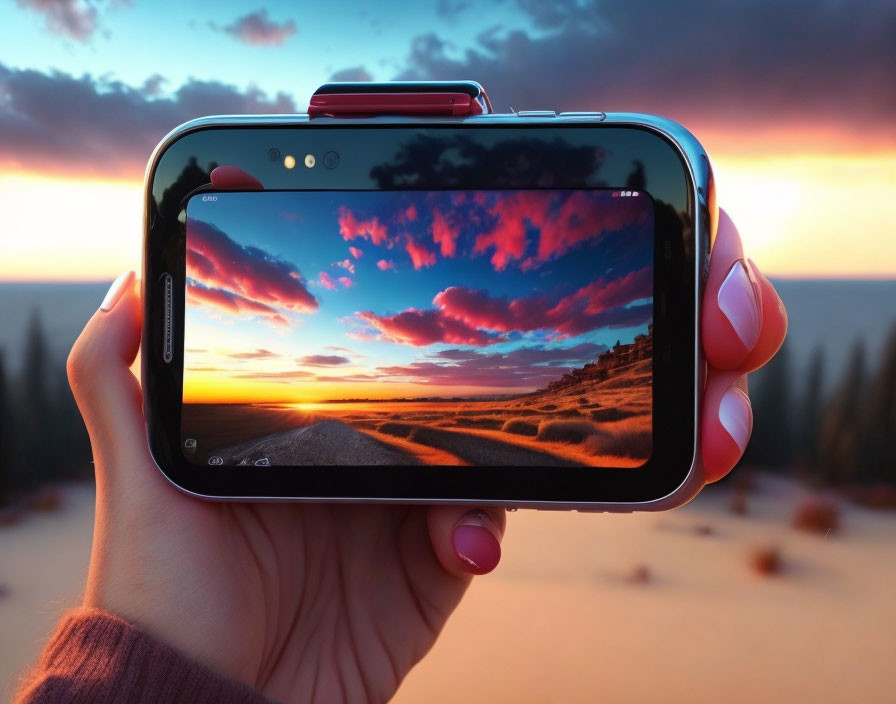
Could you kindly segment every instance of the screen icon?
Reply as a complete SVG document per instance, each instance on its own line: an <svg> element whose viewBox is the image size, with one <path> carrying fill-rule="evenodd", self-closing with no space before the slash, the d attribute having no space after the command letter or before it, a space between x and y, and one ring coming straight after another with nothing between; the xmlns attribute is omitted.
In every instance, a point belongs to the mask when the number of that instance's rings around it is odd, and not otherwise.
<svg viewBox="0 0 896 704"><path fill-rule="evenodd" d="M253 463L257 466L270 466L270 462L268 458L264 457L266 458L261 458L257 460Z"/></svg>
<svg viewBox="0 0 896 704"><path fill-rule="evenodd" d="M184 448L188 451L192 452L196 450L197 446L197 439L189 438L184 440Z"/></svg>
<svg viewBox="0 0 896 704"><path fill-rule="evenodd" d="M216 466L219 465L223 465L223 458L219 456L211 456L208 460L208 464Z"/></svg>

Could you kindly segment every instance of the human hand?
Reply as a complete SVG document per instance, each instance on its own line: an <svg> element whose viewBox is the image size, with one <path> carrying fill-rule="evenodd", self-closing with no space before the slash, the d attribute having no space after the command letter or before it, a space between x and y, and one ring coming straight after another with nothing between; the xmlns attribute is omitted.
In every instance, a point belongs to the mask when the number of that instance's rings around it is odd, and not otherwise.
<svg viewBox="0 0 896 704"><path fill-rule="evenodd" d="M702 306L702 344L707 364L707 372L701 411L701 460L704 477L707 482L717 481L726 475L742 457L751 433L753 421L748 392L746 375L767 363L779 349L786 335L787 317L785 309L773 286L751 260L745 259L739 234L727 213L720 210L717 236L712 253Z"/></svg>
<svg viewBox="0 0 896 704"><path fill-rule="evenodd" d="M505 523L504 510L489 508L381 506L363 505L216 503L195 500L174 489L156 468L147 448L139 384L130 371L140 343L141 305L132 272L119 280L81 335L69 358L69 376L94 447L97 482L96 526L85 603L111 611L223 675L246 682L272 698L285 701L387 700L414 664L428 651L473 577L496 567ZM723 215L704 304L704 344L710 364L704 403L703 451L706 476L710 481L727 473L740 455L743 426L749 430L747 399L731 389L747 371L765 362L781 342L786 321L770 283L756 276L763 305L757 332L750 316L749 295L739 274L729 274L742 254L735 229ZM734 432L718 413L728 393L745 409Z"/></svg>

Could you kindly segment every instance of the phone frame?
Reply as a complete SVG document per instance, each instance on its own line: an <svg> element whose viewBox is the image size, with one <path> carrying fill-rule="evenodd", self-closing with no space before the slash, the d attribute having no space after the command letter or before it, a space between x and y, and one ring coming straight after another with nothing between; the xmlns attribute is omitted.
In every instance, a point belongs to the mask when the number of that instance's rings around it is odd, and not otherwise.
<svg viewBox="0 0 896 704"><path fill-rule="evenodd" d="M166 136L154 151L147 167L145 184L143 293L144 317L142 370L144 391L144 407L150 451L162 474L177 488L191 495L207 499L249 501L301 501L357 503L470 504L589 511L629 512L635 510L665 510L685 503L698 493L705 481L699 459L699 403L702 392L705 366L700 343L700 320L699 309L717 218L712 171L707 155L697 140L677 123L655 116L624 113L539 113L489 114L459 118L455 117L427 118L404 116L365 118L317 118L311 121L307 115L244 116L209 117L185 123ZM693 219L693 340L686 343L694 349L693 434L689 466L659 495L640 500L588 498L570 495L568 499L541 499L537 497L476 495L475 491L456 496L405 496L393 494L344 496L318 493L229 491L221 468L214 468L223 481L197 483L173 471L160 448L160 418L152 399L161 392L157 374L159 363L157 358L160 284L158 266L154 263L152 234L153 221L157 214L152 208L156 169L162 157L172 145L190 135L203 130L252 128L259 129L335 127L342 128L430 128L438 125L457 127L558 127L563 125L601 129L617 127L645 130L665 141L679 154L686 173L689 204ZM561 470L570 473L607 471L594 466ZM169 310L176 295L161 306ZM626 472L641 473L643 468L630 468ZM407 468L418 472L421 467Z"/></svg>

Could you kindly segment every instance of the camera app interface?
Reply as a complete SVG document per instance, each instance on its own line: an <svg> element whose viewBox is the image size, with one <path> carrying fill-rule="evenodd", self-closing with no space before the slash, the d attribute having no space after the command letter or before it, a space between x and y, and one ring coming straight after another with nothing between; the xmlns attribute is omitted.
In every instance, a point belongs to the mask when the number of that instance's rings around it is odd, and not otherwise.
<svg viewBox="0 0 896 704"><path fill-rule="evenodd" d="M651 454L654 213L651 197L641 190L497 190L493 191L237 192L196 195L188 202L186 228L186 297L181 438L184 457L200 465L254 466L311 465L641 466Z"/></svg>

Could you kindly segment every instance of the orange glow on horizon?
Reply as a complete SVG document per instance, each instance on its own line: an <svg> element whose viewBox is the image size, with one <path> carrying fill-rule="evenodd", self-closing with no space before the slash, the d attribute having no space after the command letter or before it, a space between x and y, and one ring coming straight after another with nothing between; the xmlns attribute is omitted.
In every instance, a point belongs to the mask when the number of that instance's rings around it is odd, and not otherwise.
<svg viewBox="0 0 896 704"><path fill-rule="evenodd" d="M835 134L829 143L820 143L827 151L792 153L787 146L808 141L805 134L792 135L789 143L784 132L775 141L761 135L731 136L711 133L700 135L712 155L718 186L718 201L736 221L748 254L769 276L809 278L891 278L896 276L896 228L888 208L896 188L896 149L874 152L839 152ZM137 181L83 180L23 172L7 172L0 176L0 240L2 244L1 281L109 281L124 269L139 269L141 252L142 185ZM747 145L757 144L753 153Z"/></svg>
<svg viewBox="0 0 896 704"><path fill-rule="evenodd" d="M111 281L122 271L130 269L139 270L141 261L142 219L142 184L133 181L81 180L45 176L40 174L7 172L0 175L0 281Z"/></svg>
<svg viewBox="0 0 896 704"><path fill-rule="evenodd" d="M743 239L745 251L767 275L783 277L890 278L896 276L896 226L891 215L893 197L896 192L896 151L869 156L804 155L799 157L744 157L719 154L713 158L719 204L731 215Z"/></svg>
<svg viewBox="0 0 896 704"><path fill-rule="evenodd" d="M246 379L236 379L224 373L200 372L187 373L184 380L183 399L184 403L284 403L301 407L306 404L316 405L326 401L348 399L368 399L374 401L409 398L458 397L487 394L515 394L524 393L533 389L507 388L487 388L472 386L448 386L424 385L407 382L325 382L298 380L291 380L287 383Z"/></svg>

